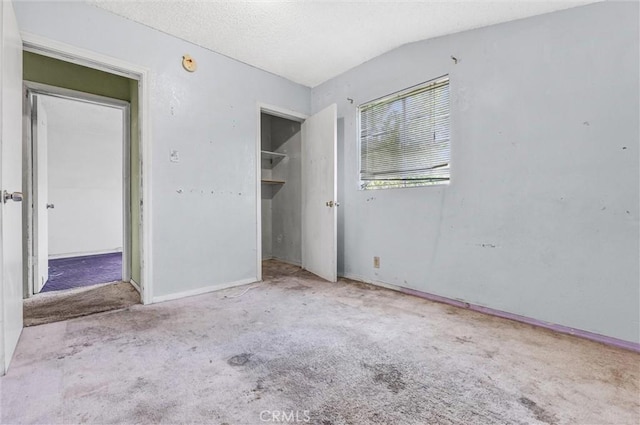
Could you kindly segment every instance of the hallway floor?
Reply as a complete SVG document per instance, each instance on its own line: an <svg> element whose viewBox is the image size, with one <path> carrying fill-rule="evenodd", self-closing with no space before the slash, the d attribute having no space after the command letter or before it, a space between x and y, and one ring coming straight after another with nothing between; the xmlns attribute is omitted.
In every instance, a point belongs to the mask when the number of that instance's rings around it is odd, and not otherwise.
<svg viewBox="0 0 640 425"><path fill-rule="evenodd" d="M313 424L637 424L640 418L640 354L347 280L331 284L299 269L276 262L267 263L264 282L148 306L136 305L127 309L24 329L8 374L0 380L2 423L149 423L258 424L292 414Z"/></svg>
<svg viewBox="0 0 640 425"><path fill-rule="evenodd" d="M118 281L122 280L122 252L110 253L66 258L54 259L49 260L49 277L41 292L50 292L94 285L98 284Z"/></svg>

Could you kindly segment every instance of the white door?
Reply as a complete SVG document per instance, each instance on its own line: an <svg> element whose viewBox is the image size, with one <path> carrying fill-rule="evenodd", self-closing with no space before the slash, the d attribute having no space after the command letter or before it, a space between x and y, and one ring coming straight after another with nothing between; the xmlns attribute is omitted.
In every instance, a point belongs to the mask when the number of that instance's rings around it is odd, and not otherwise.
<svg viewBox="0 0 640 425"><path fill-rule="evenodd" d="M0 273L2 289L0 296L0 339L2 346L0 353L0 372L6 372L22 330L22 298L23 292L22 269L22 207L19 201L22 189L22 43L11 1L1 1L1 11L0 76L0 91L2 98L0 116L0 188L2 192L0 203Z"/></svg>
<svg viewBox="0 0 640 425"><path fill-rule="evenodd" d="M48 243L49 239L48 224L48 140L48 126L47 115L42 96L34 96L34 101L32 107L32 129L34 164L33 164L35 187L34 199L35 221L34 231L36 243L36 278L34 288L34 293L39 293L49 278L48 265L49 250Z"/></svg>
<svg viewBox="0 0 640 425"><path fill-rule="evenodd" d="M335 282L337 278L337 173L336 167L337 163L336 149L337 143L337 106L334 104L307 119L302 125L302 264L303 268L331 282Z"/></svg>

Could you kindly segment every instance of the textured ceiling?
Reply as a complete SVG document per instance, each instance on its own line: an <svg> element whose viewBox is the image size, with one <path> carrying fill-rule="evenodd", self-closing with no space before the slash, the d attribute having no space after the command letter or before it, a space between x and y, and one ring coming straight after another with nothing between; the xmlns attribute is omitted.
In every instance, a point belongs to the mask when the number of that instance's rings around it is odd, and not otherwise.
<svg viewBox="0 0 640 425"><path fill-rule="evenodd" d="M407 2L385 1L220 1L197 1L177 0L151 1L119 0L88 0L92 4L127 18L307 86L313 87L383 53L407 43L595 2L586 0L526 1L411 1Z"/></svg>

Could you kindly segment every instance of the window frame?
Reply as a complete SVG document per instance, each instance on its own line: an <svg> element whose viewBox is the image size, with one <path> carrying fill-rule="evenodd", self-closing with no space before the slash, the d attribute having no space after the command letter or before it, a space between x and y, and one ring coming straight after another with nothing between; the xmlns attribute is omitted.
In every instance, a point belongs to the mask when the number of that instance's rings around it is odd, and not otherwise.
<svg viewBox="0 0 640 425"><path fill-rule="evenodd" d="M450 95L451 81L448 73L438 77L414 85L409 87L374 99L360 104L356 107L356 119L357 149L358 161L357 165L358 181L358 190L364 190L397 189L407 188L450 185L452 177L451 156L449 159L448 170L449 168L449 177L445 180L417 181L412 182L407 180L402 182L395 181L393 183L382 180L362 180L362 126L361 128L362 110L365 106L368 108L375 104L391 102L405 97L412 92L426 89L430 86L437 86L446 82ZM451 117L451 98L449 94L448 108L449 118L449 150L452 151Z"/></svg>

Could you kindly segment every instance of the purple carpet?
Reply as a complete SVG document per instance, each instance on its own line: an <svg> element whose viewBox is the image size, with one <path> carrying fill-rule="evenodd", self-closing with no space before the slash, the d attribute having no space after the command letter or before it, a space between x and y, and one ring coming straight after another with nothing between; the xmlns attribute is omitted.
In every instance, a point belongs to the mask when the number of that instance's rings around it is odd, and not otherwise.
<svg viewBox="0 0 640 425"><path fill-rule="evenodd" d="M104 254L58 259L49 260L49 277L41 292L48 292L81 287L122 280L122 253L110 253Z"/></svg>

